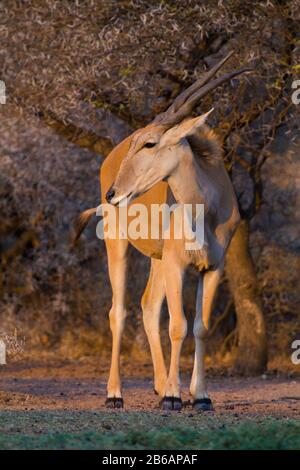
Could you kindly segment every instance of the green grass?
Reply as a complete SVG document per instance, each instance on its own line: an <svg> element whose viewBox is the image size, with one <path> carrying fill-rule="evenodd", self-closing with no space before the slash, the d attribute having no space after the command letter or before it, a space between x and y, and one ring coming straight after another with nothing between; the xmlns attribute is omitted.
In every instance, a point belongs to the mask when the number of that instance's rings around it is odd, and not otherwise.
<svg viewBox="0 0 300 470"><path fill-rule="evenodd" d="M224 418L206 415L195 415L191 416L180 414L168 416L158 413L107 413L83 411L16 412L0 412L1 431L0 436L0 449L164 449L296 449L300 449L300 421L270 418L257 420L248 418L237 422L232 418Z"/></svg>

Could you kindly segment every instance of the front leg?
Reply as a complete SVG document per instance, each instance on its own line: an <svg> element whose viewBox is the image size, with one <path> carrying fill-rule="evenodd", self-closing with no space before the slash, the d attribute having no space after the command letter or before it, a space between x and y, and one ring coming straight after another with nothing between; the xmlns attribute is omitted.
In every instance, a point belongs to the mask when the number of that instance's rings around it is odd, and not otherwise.
<svg viewBox="0 0 300 470"><path fill-rule="evenodd" d="M207 393L205 379L205 368L204 364L205 350L205 344L209 326L210 315L215 294L218 286L222 271L222 268L205 273L204 275L200 274L197 292L196 313L193 330L195 341L195 355L193 373L190 388L190 392L194 399L193 406L196 409L204 411L213 409L212 403Z"/></svg>
<svg viewBox="0 0 300 470"><path fill-rule="evenodd" d="M165 389L165 395L161 403L162 409L169 410L180 410L182 407L180 378L179 373L179 367L182 344L187 332L187 323L183 308L183 301L182 296L183 282L185 267L181 266L175 256L173 259L167 256L163 259L164 273L166 292L168 306L170 318L169 327L169 334L171 342L171 358L169 372Z"/></svg>
<svg viewBox="0 0 300 470"><path fill-rule="evenodd" d="M150 347L154 369L154 389L160 396L164 396L165 386L167 378L167 374L162 350L159 327L161 308L165 295L165 287L164 278L161 260L155 259L151 259L151 269L149 279L142 300L143 320Z"/></svg>
<svg viewBox="0 0 300 470"><path fill-rule="evenodd" d="M123 403L120 373L120 360L121 340L125 324L126 313L125 304L126 263L126 252L128 244L128 240L115 240L105 240L108 258L109 277L111 282L113 298L112 299L112 306L109 314L111 333L112 331L112 348L111 365L107 389L107 395L106 406L110 408L119 408L123 407Z"/></svg>

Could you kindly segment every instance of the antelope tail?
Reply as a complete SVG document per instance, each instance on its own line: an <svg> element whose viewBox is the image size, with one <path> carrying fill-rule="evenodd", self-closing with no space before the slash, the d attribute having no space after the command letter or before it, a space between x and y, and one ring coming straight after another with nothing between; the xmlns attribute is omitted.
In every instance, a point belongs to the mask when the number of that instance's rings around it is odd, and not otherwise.
<svg viewBox="0 0 300 470"><path fill-rule="evenodd" d="M74 225L74 234L72 238L72 244L74 245L89 222L89 221L94 214L96 214L97 208L98 207L94 208L93 208L86 210L79 215Z"/></svg>

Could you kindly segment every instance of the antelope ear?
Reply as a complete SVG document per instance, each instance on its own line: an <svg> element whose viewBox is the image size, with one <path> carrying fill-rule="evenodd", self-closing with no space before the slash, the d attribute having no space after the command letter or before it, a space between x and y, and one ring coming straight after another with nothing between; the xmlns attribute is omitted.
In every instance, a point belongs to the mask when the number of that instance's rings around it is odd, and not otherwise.
<svg viewBox="0 0 300 470"><path fill-rule="evenodd" d="M172 137L177 139L175 140L179 140L185 137L189 136L193 134L200 128L203 126L208 116L214 109L213 107L211 110L204 114L195 118L192 118L187 120L175 127L171 129Z"/></svg>

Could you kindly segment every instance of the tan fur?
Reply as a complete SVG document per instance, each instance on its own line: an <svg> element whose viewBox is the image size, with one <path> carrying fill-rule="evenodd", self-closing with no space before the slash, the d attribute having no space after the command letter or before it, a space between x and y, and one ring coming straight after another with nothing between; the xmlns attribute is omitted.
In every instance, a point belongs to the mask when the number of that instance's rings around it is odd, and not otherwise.
<svg viewBox="0 0 300 470"><path fill-rule="evenodd" d="M119 364L119 356L126 312L125 306L126 250L129 242L145 255L153 259L150 277L142 301L145 328L149 340L155 375L155 387L160 395L180 397L180 384L178 372L181 346L186 333L186 322L183 310L181 293L183 286L184 271L189 264L194 264L200 272L198 294L194 331L196 348L195 353L195 362L190 389L194 399L207 397L204 378L204 341L209 325L209 320L212 303L223 266L225 253L239 218L234 192L223 163L221 145L213 131L205 125L193 135L189 136L181 151L179 182L173 182L178 190L177 200L186 195L189 200L180 202L197 202L206 204L206 216L208 223L206 229L206 245L199 251L186 251L184 247L185 240L156 240L105 240L109 259L109 269L113 292L113 304L110 314L111 325L114 341L112 363L108 388L108 397L122 397ZM132 141L136 133L126 139L111 152L101 167L100 176L102 202L106 202L105 195L109 189L118 178L122 162L130 166L130 153ZM172 346L172 359L168 378L162 353L159 335L159 320L161 303L166 293L170 314L170 334ZM149 210L152 203L174 202L174 198L166 182L161 181L146 192L135 199L133 203L143 203ZM198 188L194 168L195 163L206 178L204 185L210 185L216 194L211 202ZM79 235L97 209L91 209L82 213L78 226ZM128 177L123 167L123 181L125 185ZM177 177L171 176L168 183L172 188L172 179ZM141 146L134 145L138 153ZM149 136L149 126L144 131ZM143 129L138 134L142 135Z"/></svg>
<svg viewBox="0 0 300 470"><path fill-rule="evenodd" d="M109 273L113 294L111 311L109 315L113 341L111 366L107 389L110 405L119 406L122 395L120 372L120 361L121 341L127 313L125 309L127 249L129 242L142 253L151 258L151 270L148 282L142 301L143 319L150 346L154 368L154 381L157 392L164 397L170 397L162 402L164 408L180 408L181 390L179 372L179 364L182 345L188 329L183 307L182 296L185 271L191 263L200 271L193 333L195 338L195 359L190 391L195 400L194 404L202 409L204 399L208 397L205 386L204 367L205 339L209 326L209 320L213 301L219 280L223 269L226 251L239 221L239 214L235 194L222 159L222 147L215 134L204 122L210 112L196 118L186 119L202 96L219 84L246 70L229 73L212 81L208 82L230 56L230 54L206 74L179 96L166 112L156 118L150 125L138 130L118 145L105 160L100 170L101 201L105 202L106 197L115 206L128 198L134 199L134 203L144 204L151 218L151 205L176 202L180 204L191 204L195 212L197 204L204 204L204 243L191 252L187 247L185 238L178 240L173 235L171 218L171 239L106 239ZM162 301L166 295L170 317L169 332L171 343L171 359L168 374L163 357L159 332L159 320ZM82 231L96 209L92 209L83 213L78 226L78 234Z"/></svg>
<svg viewBox="0 0 300 470"><path fill-rule="evenodd" d="M161 181L145 192L143 188L148 188L148 179L142 175L150 171L151 177L155 182L155 172L168 177L168 183L177 202L182 203L203 203L205 207L205 245L200 250L190 251L185 250L185 239L177 240L173 237L169 240L129 240L137 249L146 255L161 260L161 281L164 285L170 314L171 363L167 380L165 374L165 365L160 353L159 328L159 309L154 309L153 330L146 329L148 336L154 364L155 382L159 393L169 397L180 397L179 361L182 343L186 334L186 322L182 302L182 295L184 272L189 264L194 264L200 272L199 283L199 292L194 330L196 348L195 353L195 365L190 390L195 400L207 397L204 378L204 339L209 326L209 318L213 299L223 267L226 250L239 220L237 205L233 189L222 159L222 148L214 133L206 125L193 134L188 128L190 124L185 122L182 131L179 125L169 131L147 127L136 134L132 145L130 139L113 151L103 165L101 171L102 201L111 185L115 191L113 201L123 195L132 194L132 188L143 194L133 201L145 204L149 210L152 203L163 203L168 201L167 184ZM143 150L143 142L148 139L159 142L157 150L149 151ZM169 155L174 161L170 174L163 175L163 170L167 172ZM187 138L177 142L177 133L180 138L187 132ZM121 394L120 388L114 391L109 390L109 394L114 393ZM134 166L137 162L140 169L136 175ZM112 376L117 372L115 367L111 371ZM152 293L154 305L157 297ZM118 387L120 387L119 372L118 373ZM115 249L118 242L113 241ZM190 121L191 130L194 121ZM137 187L136 180L141 181ZM143 172L143 162L146 166ZM143 133L148 136L145 140Z"/></svg>

